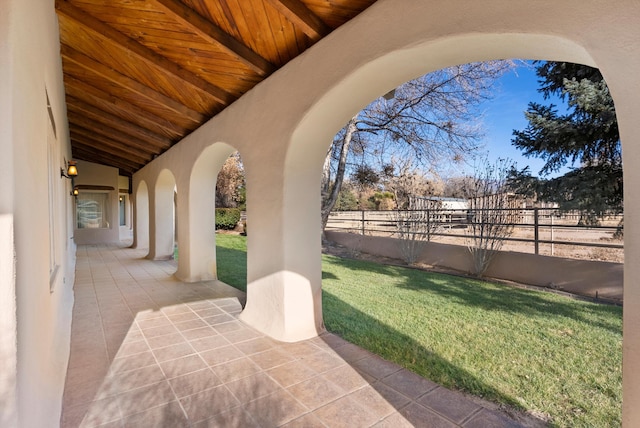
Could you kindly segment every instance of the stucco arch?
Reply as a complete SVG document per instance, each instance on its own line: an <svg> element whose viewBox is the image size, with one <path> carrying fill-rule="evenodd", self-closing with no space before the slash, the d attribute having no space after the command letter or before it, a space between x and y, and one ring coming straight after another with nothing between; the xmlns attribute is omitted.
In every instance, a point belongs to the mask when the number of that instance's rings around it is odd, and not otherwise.
<svg viewBox="0 0 640 428"><path fill-rule="evenodd" d="M193 164L189 178L187 193L181 203L187 207L179 206L180 213L178 217L181 240L180 245L180 255L178 259L178 270L176 275L179 279L189 282L217 279L215 232L215 192L218 173L227 159L237 149L225 143L214 143L202 151Z"/></svg>
<svg viewBox="0 0 640 428"><path fill-rule="evenodd" d="M629 165L636 162L638 149L634 142L640 134L637 123L640 94L638 83L633 81L631 70L640 65L638 54L624 61L617 55L599 49L591 50L587 44L580 44L558 35L528 34L467 34L425 43L402 51L393 51L357 69L340 81L312 106L293 133L285 164L284 192L285 222L291 229L291 234L285 234L285 258L295 260L314 296L320 295L321 265L317 252L319 235L307 232L320 221L320 202L318 194L312 194L308 189L320 189L321 168L328 145L336 131L346 123L353 114L373 100L405 81L438 69L463 63L508 58L520 58L565 61L585 64L599 68L607 81L616 105L625 165L624 178L626 183L637 183L640 178L636 168ZM624 401L623 419L626 425L640 417L629 403L636 402L639 395L636 363L631 354L637 352L639 318L636 311L625 310L625 360L623 381ZM625 273L625 306L637 305L639 292L630 278L637 278L637 269L627 261L638 258L634 243L638 242L637 223L625 231L626 254ZM628 220L638 208L632 185L625 187L626 215ZM314 301L316 313L321 312L321 301ZM299 241L307 243L306 248L300 248Z"/></svg>
<svg viewBox="0 0 640 428"><path fill-rule="evenodd" d="M561 1L487 0L463 3L416 0L378 0L370 8L317 43L135 175L134 180L147 179L149 183L161 169L181 165L176 171L179 187L187 181L185 177L202 150L214 141L228 141L241 150L247 171L248 215L252 218L248 249L248 283L247 306L241 316L243 320L280 341L294 341L311 337L322 331L319 214L319 187L321 160L333 134L354 113L374 98L412 77L453 64L490 59L519 57L569 61L596 66L601 70L615 99L622 140L626 183L640 183L640 125L640 82L635 71L640 70L640 3L634 0L571 0ZM625 187L625 249L624 378L623 422L633 427L640 419L640 383L640 363L636 362L640 346L640 288L632 285L640 273L640 247L640 223L633 221L640 212L640 201L633 185Z"/></svg>
<svg viewBox="0 0 640 428"><path fill-rule="evenodd" d="M149 253L147 257L154 260L167 260L173 257L174 248L175 226L175 214L174 195L176 187L176 181L172 172L168 169L163 169L158 175L156 179L154 188L150 195L150 217L151 219L149 231Z"/></svg>
<svg viewBox="0 0 640 428"><path fill-rule="evenodd" d="M253 230L259 230L248 243L249 253L259 253L270 245L271 262L250 259L248 269L249 278L247 304L243 317L245 321L282 340L298 340L322 330L320 281L319 188L321 165L327 147L336 131L357 111L373 99L405 81L433 70L460 63L502 58L526 58L570 61L600 67L620 108L619 95L635 104L633 92L616 93L617 82L611 80L616 72L640 67L640 54L624 55L638 40L638 32L629 28L621 31L616 23L638 15L638 7L629 1L618 1L606 7L594 2L544 2L544 8L539 4L498 0L465 3L464 11L454 4L413 1L380 0L361 15L316 45L309 54L294 61L246 100L272 102L274 116L287 119L270 126L263 119L255 126L264 126L265 134L275 133L274 138L284 139L287 145L283 160L269 155L273 166L269 172L254 168L255 184L261 191L251 188L252 176L247 175L252 203L249 212L261 202L255 200L268 194L271 199L265 215L252 221ZM284 93L297 94L287 99L290 103L274 101L276 95ZM638 85L627 77L625 86L635 88L635 97L639 96ZM617 116L622 127L625 120L623 112ZM282 145L273 144L268 147L281 149ZM261 113L254 116L262 119L267 115ZM623 134L623 141L634 141ZM630 151L625 145L625 160Z"/></svg>
<svg viewBox="0 0 640 428"><path fill-rule="evenodd" d="M149 192L147 184L143 179L136 188L135 193L134 216L135 226L133 231L134 233L134 238L132 248L143 249L149 249Z"/></svg>
<svg viewBox="0 0 640 428"><path fill-rule="evenodd" d="M562 37L533 34L464 34L427 42L408 48L393 51L378 57L347 74L314 103L292 133L284 167L284 204L287 208L284 212L284 222L287 226L285 237L285 263L295 267L297 274L304 278L304 288L310 287L309 294L314 297L313 312L317 315L313 321L319 329L321 325L321 263L319 255L320 237L318 226L320 222L320 184L322 167L327 149L335 134L352 116L376 98L407 81L435 70L464 63L505 58L556 59L593 65L593 61L582 47Z"/></svg>

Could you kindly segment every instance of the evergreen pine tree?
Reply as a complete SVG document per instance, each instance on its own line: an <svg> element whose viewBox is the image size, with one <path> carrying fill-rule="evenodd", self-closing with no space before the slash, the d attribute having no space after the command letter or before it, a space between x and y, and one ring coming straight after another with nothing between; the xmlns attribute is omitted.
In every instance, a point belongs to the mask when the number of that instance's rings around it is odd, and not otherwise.
<svg viewBox="0 0 640 428"><path fill-rule="evenodd" d="M556 95L567 104L567 113L560 114L553 104L547 105L531 102L525 115L529 123L524 131L514 130L512 143L523 151L526 156L535 156L544 160L545 164L539 174L543 176L556 172L568 164L577 165L564 175L551 179L534 180L528 169L511 172L511 183L516 187L524 185L530 192L533 187L539 199L558 202L562 208L585 210L588 214L584 220L594 221L601 213L608 211L622 211L623 199L621 147L613 100L602 76L598 70L584 65L556 62L539 63L536 71L541 85L539 90L547 100L552 95Z"/></svg>

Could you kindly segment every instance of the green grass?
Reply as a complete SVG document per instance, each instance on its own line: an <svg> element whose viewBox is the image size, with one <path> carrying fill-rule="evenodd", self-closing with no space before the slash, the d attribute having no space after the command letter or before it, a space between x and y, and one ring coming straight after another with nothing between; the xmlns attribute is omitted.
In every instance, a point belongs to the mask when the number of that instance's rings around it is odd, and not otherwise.
<svg viewBox="0 0 640 428"><path fill-rule="evenodd" d="M530 411L549 419L554 426L578 427L617 426L621 425L622 308L585 302L547 293L520 289L476 280L323 255L323 313L327 329L358 345L447 387L462 390L495 402ZM232 254L226 260L237 266L223 266L223 258L219 259L220 278L224 281L237 281L246 271L246 258L241 258L245 237L218 235L219 258L228 251ZM241 269L243 273L226 277L234 269Z"/></svg>
<svg viewBox="0 0 640 428"><path fill-rule="evenodd" d="M236 288L246 292L247 273L246 266L246 254L247 250L246 245L246 236L227 234L216 234L216 253L218 278L222 281Z"/></svg>

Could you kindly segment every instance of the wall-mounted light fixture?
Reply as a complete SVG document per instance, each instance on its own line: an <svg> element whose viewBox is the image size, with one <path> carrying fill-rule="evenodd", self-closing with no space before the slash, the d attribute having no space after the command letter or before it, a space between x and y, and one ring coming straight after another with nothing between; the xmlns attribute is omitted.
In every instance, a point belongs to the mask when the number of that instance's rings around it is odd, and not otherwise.
<svg viewBox="0 0 640 428"><path fill-rule="evenodd" d="M77 167L76 165L76 161L70 160L67 163L67 168L66 172L62 167L61 170L61 177L64 177L70 179L78 175Z"/></svg>
<svg viewBox="0 0 640 428"><path fill-rule="evenodd" d="M77 197L79 195L79 191L77 187L74 187L71 193L72 196Z"/></svg>

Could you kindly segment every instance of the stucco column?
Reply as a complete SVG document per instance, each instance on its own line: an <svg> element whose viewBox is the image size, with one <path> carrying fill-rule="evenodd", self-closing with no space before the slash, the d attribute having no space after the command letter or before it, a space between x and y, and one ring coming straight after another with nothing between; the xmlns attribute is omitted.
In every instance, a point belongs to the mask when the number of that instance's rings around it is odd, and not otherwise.
<svg viewBox="0 0 640 428"><path fill-rule="evenodd" d="M174 236L174 207L173 188L157 186L149 191L149 253L147 258L154 260L165 260L173 258Z"/></svg>
<svg viewBox="0 0 640 428"><path fill-rule="evenodd" d="M191 188L187 191L179 192L178 202L176 207L177 211L178 246L179 250L178 257L178 269L175 276L182 281L187 282L205 281L216 279L215 223L214 199L215 195L215 180L207 193L203 194Z"/></svg>
<svg viewBox="0 0 640 428"><path fill-rule="evenodd" d="M218 174L225 162L235 149L226 143L216 143L206 148L198 156L191 168L191 173L183 178L188 184L179 183L179 195L177 211L179 242L178 269L175 276L183 281L189 282L202 281L217 279L215 220L215 198L217 178Z"/></svg>
<svg viewBox="0 0 640 428"><path fill-rule="evenodd" d="M284 158L276 159L277 154L269 159L244 159L247 176L248 272L247 303L240 319L279 341L292 342L316 336L322 329L320 236L319 185L310 184L307 176L291 177L285 181Z"/></svg>
<svg viewBox="0 0 640 428"><path fill-rule="evenodd" d="M640 181L640 144L640 83L630 70L640 67L640 55L634 60L630 55L624 60L618 58L614 61L607 61L615 67L607 66L601 67L614 99L622 144L624 185L624 245L625 249L624 274L623 346L623 407L622 411L623 427L640 427L640 357L640 287L638 283L640 276L640 204L640 191L638 185Z"/></svg>
<svg viewBox="0 0 640 428"><path fill-rule="evenodd" d="M133 232L133 239L132 248L139 249L149 249L149 221L150 217L149 208L149 194L147 184L143 181L136 186L133 196L133 221L134 225Z"/></svg>

